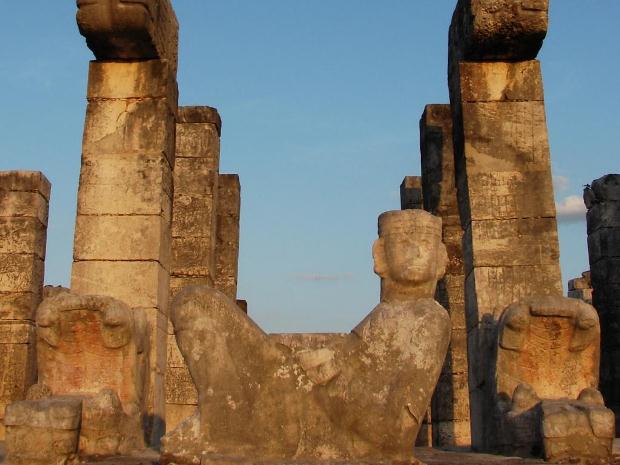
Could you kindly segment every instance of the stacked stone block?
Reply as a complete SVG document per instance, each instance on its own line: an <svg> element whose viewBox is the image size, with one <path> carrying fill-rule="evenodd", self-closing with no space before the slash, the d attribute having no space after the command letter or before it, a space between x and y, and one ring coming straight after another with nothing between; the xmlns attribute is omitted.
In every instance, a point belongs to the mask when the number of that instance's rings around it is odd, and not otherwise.
<svg viewBox="0 0 620 465"><path fill-rule="evenodd" d="M145 313L150 328L150 383L148 397L148 411L145 421L149 443L156 444L163 433L165 408L164 379L166 364L170 258L170 237L175 147L175 122L178 98L176 79L178 53L178 22L170 0L156 0L148 2L108 1L77 2L77 21L79 29L97 59L90 64L87 96L88 102L84 132L72 275L72 291L83 294L105 295L116 298Z"/></svg>
<svg viewBox="0 0 620 465"><path fill-rule="evenodd" d="M34 321L36 309L42 298L49 200L51 187L44 175L38 172L9 171L0 173L0 440L4 439L4 421L5 407L12 402L24 398L27 390L36 379L35 328Z"/></svg>
<svg viewBox="0 0 620 465"><path fill-rule="evenodd" d="M592 288L591 275L590 271L586 271L588 272L583 272L581 278L576 278L569 280L568 285L568 297L582 300L587 303L592 304L593 292Z"/></svg>
<svg viewBox="0 0 620 465"><path fill-rule="evenodd" d="M209 107L179 107L176 128L176 154L174 176L174 191L172 233L172 248L170 290L171 299L182 288L192 285L214 285L215 273L215 256L221 124L221 119L216 109ZM166 427L168 431L172 430L195 410L198 401L196 389L183 359L178 350L176 339L170 326L168 338L168 355L166 375Z"/></svg>
<svg viewBox="0 0 620 465"><path fill-rule="evenodd" d="M463 243L471 416L473 446L478 449L493 449L493 436L489 423L492 394L483 380L489 368L489 357L496 339L496 324L501 312L511 303L531 295L562 295L557 229L540 63L534 59L542 45L548 25L548 1L516 2L501 0L458 0L450 31L449 79L453 124L456 178L461 225L464 231Z"/></svg>
<svg viewBox="0 0 620 465"><path fill-rule="evenodd" d="M439 281L435 298L449 312L452 323L452 331L450 348L432 402L433 446L453 448L458 447L468 448L471 444L468 378L467 347L467 336L465 320L464 273L462 242L463 233L460 223L455 182L453 145L452 140L452 119L450 105L427 105L420 122L422 182L424 209L442 218L443 224L443 240L448 252L448 264L444 278Z"/></svg>
<svg viewBox="0 0 620 465"><path fill-rule="evenodd" d="M89 66L88 103L84 133L74 248L74 262L72 272L72 290L77 293L112 296L145 313L150 326L151 382L149 397L149 412L153 437L160 436L163 429L164 407L164 375L166 367L167 324L170 258L170 229L173 185L172 174L175 150L176 83L168 62L163 59L127 62L112 62L94 61Z"/></svg>
<svg viewBox="0 0 620 465"><path fill-rule="evenodd" d="M218 184L217 224L215 258L215 288L227 295L231 300L236 301L237 291L238 265L240 229L240 195L241 195L239 178L238 174L220 174Z"/></svg>
<svg viewBox="0 0 620 465"><path fill-rule="evenodd" d="M400 187L401 210L412 209L423 209L422 180L421 176L406 176L403 180Z"/></svg>
<svg viewBox="0 0 620 465"><path fill-rule="evenodd" d="M406 176L403 180L400 186L400 190L401 210L412 210L424 208L423 201L422 176ZM431 407L429 406L428 410L425 414L416 441L416 447L432 447L433 443L433 429Z"/></svg>
<svg viewBox="0 0 620 465"><path fill-rule="evenodd" d="M587 209L587 225L589 258L593 291L593 305L598 312L601 324L601 356L600 389L607 405L616 414L616 429L620 427L618 420L620 416L620 249L620 174L609 174L595 181L585 189L584 198Z"/></svg>

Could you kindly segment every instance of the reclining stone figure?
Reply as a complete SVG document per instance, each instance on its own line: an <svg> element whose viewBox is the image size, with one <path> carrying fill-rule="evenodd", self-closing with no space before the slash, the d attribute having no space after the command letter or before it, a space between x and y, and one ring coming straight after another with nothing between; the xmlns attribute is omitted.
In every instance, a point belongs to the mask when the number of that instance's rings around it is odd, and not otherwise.
<svg viewBox="0 0 620 465"><path fill-rule="evenodd" d="M94 296L80 296L64 292L41 302L36 315L37 335L38 383L31 387L25 400L8 405L6 413L8 465L42 465L71 463L77 458L123 454L145 446L142 427L145 398L148 362L148 332L143 314L130 310L124 303L108 297Z"/></svg>
<svg viewBox="0 0 620 465"><path fill-rule="evenodd" d="M450 334L450 321L445 309L433 300L437 280L444 274L447 257L441 240L441 220L421 210L386 212L379 217L379 237L373 248L375 271L381 278L381 303L348 335L323 336L323 347L295 351L265 333L224 294L205 286L189 287L180 292L172 303L171 316L177 340L199 394L198 412L162 439L162 463L186 464L215 462L224 457L237 460L283 458L339 460L412 460L415 440L446 355Z"/></svg>
<svg viewBox="0 0 620 465"><path fill-rule="evenodd" d="M605 408L601 394L597 391L600 353L600 330L597 312L592 306L582 301L558 296L545 296L526 299L507 307L499 321L496 361L489 380L495 391L495 411L497 443L501 451L525 456L542 455L554 464L564 462L590 464L608 463L615 431L613 411Z"/></svg>

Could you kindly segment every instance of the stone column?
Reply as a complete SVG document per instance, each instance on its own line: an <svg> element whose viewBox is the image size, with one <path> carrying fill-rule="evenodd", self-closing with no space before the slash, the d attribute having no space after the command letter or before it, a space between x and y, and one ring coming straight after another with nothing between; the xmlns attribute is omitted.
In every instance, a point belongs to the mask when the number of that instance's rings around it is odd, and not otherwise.
<svg viewBox="0 0 620 465"><path fill-rule="evenodd" d="M463 232L461 228L458 210L454 168L454 154L452 140L452 119L450 105L427 105L420 121L420 136L423 196L425 210L443 219L443 240L448 252L448 264L444 278L439 281L435 298L450 314L452 325L451 345L432 401L433 437L433 445L437 447L469 447L471 443L468 379L467 348L467 336L465 320L464 273L462 243Z"/></svg>
<svg viewBox="0 0 620 465"><path fill-rule="evenodd" d="M240 229L240 187L239 176L235 174L223 174L219 175L218 190L217 225L215 263L216 270L215 279L215 288L223 292L234 301L236 300L237 290L238 264Z"/></svg>
<svg viewBox="0 0 620 465"><path fill-rule="evenodd" d="M423 209L422 176L405 176L400 186L400 190L401 210ZM431 412L431 407L429 406L421 425L415 442L416 447L433 447L433 424Z"/></svg>
<svg viewBox="0 0 620 465"><path fill-rule="evenodd" d="M24 398L27 389L36 379L36 363L34 323L36 309L41 300L43 284L49 199L51 186L44 175L38 172L16 171L0 172L0 440L4 439L4 420L5 407L12 402Z"/></svg>
<svg viewBox="0 0 620 465"><path fill-rule="evenodd" d="M401 210L412 209L423 209L422 183L422 178L419 176L406 176L403 180L400 187Z"/></svg>
<svg viewBox="0 0 620 465"><path fill-rule="evenodd" d="M192 285L214 285L216 228L216 220L220 151L221 120L216 108L205 107L179 107L178 112L176 130L176 154L174 176L174 191L172 233L172 247L170 293L170 299L182 288ZM166 430L170 431L186 418L190 416L197 406L197 394L196 389L182 357L178 350L176 339L170 325L168 339L168 356L166 375Z"/></svg>
<svg viewBox="0 0 620 465"><path fill-rule="evenodd" d="M616 431L620 431L620 174L609 174L592 182L592 186L585 188L584 197L587 209L587 224L589 257L593 295L593 305L599 314L601 329L601 355L600 388L607 406L616 414Z"/></svg>
<svg viewBox="0 0 620 465"><path fill-rule="evenodd" d="M177 109L176 60L178 41L178 24L169 0L159 0L147 3L104 0L80 4L77 18L80 30L97 59L89 64L88 103L84 132L72 275L72 291L76 293L108 295L146 313L150 328L150 380L146 429L151 444L156 444L163 433L165 412L164 379L166 360L169 286L172 189L172 175L175 153L175 117Z"/></svg>
<svg viewBox="0 0 620 465"><path fill-rule="evenodd" d="M548 26L548 0L523 1L505 0L459 0L450 29L449 80L454 129L455 164L461 225L464 231L463 247L466 279L465 290L472 438L475 449L492 449L489 416L490 387L484 383L492 348L496 341L496 323L501 312L510 304L526 296L546 294L562 295L557 229L540 63L534 59L542 45Z"/></svg>

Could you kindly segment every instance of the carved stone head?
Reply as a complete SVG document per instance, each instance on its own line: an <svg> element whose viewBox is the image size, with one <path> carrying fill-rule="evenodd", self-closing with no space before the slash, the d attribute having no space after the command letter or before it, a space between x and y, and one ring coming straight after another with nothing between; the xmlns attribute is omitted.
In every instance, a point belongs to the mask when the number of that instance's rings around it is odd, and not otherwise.
<svg viewBox="0 0 620 465"><path fill-rule="evenodd" d="M382 293L388 289L398 289L398 293L404 297L412 293L422 298L419 291L424 289L425 297L432 298L437 281L443 277L448 260L446 249L442 241L442 220L423 210L403 210L386 212L379 217L379 238L373 245L374 270L382 279Z"/></svg>

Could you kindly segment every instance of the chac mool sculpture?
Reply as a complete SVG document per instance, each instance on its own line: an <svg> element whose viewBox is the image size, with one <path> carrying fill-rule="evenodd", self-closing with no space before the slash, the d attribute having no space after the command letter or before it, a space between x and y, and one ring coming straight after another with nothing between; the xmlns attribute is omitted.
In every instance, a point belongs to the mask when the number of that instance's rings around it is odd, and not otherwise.
<svg viewBox="0 0 620 465"><path fill-rule="evenodd" d="M171 306L171 316L177 340L198 391L198 411L162 439L162 463L171 464L213 463L222 460L300 459L393 461L413 459L414 443L443 364L450 336L450 321L447 313L433 298L437 281L444 274L447 257L441 238L441 220L422 210L386 212L379 217L379 237L373 248L375 271L381 278L381 302L349 335L323 335L321 347L292 348L264 332L224 294L206 286L187 287L177 295Z"/></svg>

